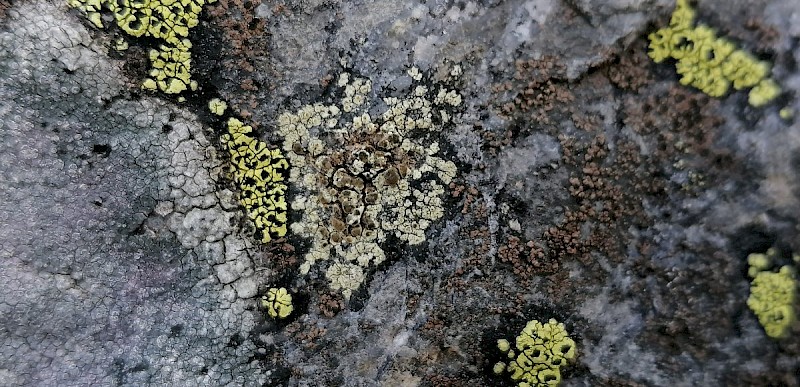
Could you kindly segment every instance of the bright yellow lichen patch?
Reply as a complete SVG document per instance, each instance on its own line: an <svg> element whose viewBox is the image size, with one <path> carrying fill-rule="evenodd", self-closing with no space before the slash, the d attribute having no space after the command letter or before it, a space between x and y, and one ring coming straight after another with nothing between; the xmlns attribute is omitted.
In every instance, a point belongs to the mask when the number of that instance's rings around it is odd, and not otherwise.
<svg viewBox="0 0 800 387"><path fill-rule="evenodd" d="M151 37L163 41L158 50L152 50L149 55L152 66L148 77L143 82L142 87L151 90L157 89L169 94L176 94L188 89L195 90L198 84L191 79L190 71L191 65L190 43L186 38L190 29L199 23L199 15L204 5L216 0L68 0L68 4L85 12L90 21L99 28L103 28L101 10L106 9L112 12L117 25L128 34L135 37Z"/></svg>
<svg viewBox="0 0 800 387"><path fill-rule="evenodd" d="M500 339L497 343L498 349L505 353L510 360L509 364L500 361L494 365L493 370L496 374L510 373L511 379L517 382L519 387L536 386L557 386L561 380L561 367L566 366L569 361L575 359L575 343L568 335L563 324L558 322L554 319L550 319L547 323L543 324L536 320L529 321L516 340L514 349L506 339Z"/></svg>
<svg viewBox="0 0 800 387"><path fill-rule="evenodd" d="M266 296L262 297L261 304L262 302L262 307L266 309L269 315L273 318L286 318L293 312L292 297L285 288L281 287L282 288L270 288Z"/></svg>
<svg viewBox="0 0 800 387"><path fill-rule="evenodd" d="M364 281L363 268L383 262L386 257L380 244L392 236L403 242L414 245L425 241L425 230L444 214L442 202L444 187L457 174L455 165L438 157L439 145L427 137L450 122L455 108L461 104L461 96L456 92L439 85L427 86L419 84L423 74L414 68L408 72L412 85L405 96L383 98L384 112L373 117L372 85L370 80L343 74L338 78L338 86L344 90L338 103L307 105L295 112L279 115L278 132L284 139L283 148L293 167L289 180L298 186L300 194L292 203L292 209L302 211L302 219L292 224L292 232L312 239L312 246L300 268L304 275L319 261L333 260L326 273L332 289L340 290L346 298Z"/></svg>
<svg viewBox="0 0 800 387"><path fill-rule="evenodd" d="M784 338L788 336L790 331L797 320L796 306L798 301L797 294L798 285L794 269L787 265L780 268L778 272L769 271L777 252L771 248L764 254L749 254L748 259L749 269L748 273L753 279L751 283L750 294L746 304L756 315L768 336L774 338Z"/></svg>
<svg viewBox="0 0 800 387"><path fill-rule="evenodd" d="M678 0L669 26L649 34L650 46L649 56L658 64L668 58L677 59L676 70L682 76L679 83L694 86L712 97L720 97L726 94L732 85L735 90L751 88L748 101L752 106L760 107L771 101L781 93L780 87L769 77L770 69L769 64L742 50L738 50L733 43L724 38L717 37L714 30L704 25L693 26L696 11L690 7L688 0Z"/></svg>
<svg viewBox="0 0 800 387"><path fill-rule="evenodd" d="M265 143L252 138L252 127L243 124L235 118L229 118L228 123L228 133L222 136L221 140L230 153L231 159L231 170L234 182L240 187L240 202L245 208L249 217L253 222L260 234L262 242L267 243L274 238L286 235L287 209L285 195L287 187L284 181L284 176L289 165L279 149L268 149Z"/></svg>

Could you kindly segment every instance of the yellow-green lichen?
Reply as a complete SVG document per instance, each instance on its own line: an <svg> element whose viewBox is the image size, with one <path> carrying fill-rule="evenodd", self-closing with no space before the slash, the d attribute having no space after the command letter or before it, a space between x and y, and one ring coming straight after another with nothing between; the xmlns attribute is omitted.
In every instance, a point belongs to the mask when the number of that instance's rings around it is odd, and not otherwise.
<svg viewBox="0 0 800 387"><path fill-rule="evenodd" d="M68 0L68 4L85 12L89 20L99 28L103 28L102 13L105 9L111 12L118 27L133 37L150 37L163 41L158 50L150 50L149 56L152 66L148 76L142 83L142 88L150 90L160 90L168 94L178 94L188 89L197 90L197 83L191 79L191 44L187 38L190 29L199 23L199 15L204 5L216 0Z"/></svg>
<svg viewBox="0 0 800 387"><path fill-rule="evenodd" d="M546 386L557 386L561 380L561 367L565 366L575 358L576 349L574 341L570 338L563 324L558 322L554 319L550 319L547 323L543 324L536 320L529 321L516 340L513 349L508 340L502 339L497 341L497 348L508 357L510 363L499 362L494 365L493 370L498 375L506 373L521 387Z"/></svg>
<svg viewBox="0 0 800 387"><path fill-rule="evenodd" d="M286 318L293 312L292 297L285 288L281 287L282 288L270 288L267 293L267 295L262 297L261 302L263 308L266 309L270 317L275 318Z"/></svg>
<svg viewBox="0 0 800 387"><path fill-rule="evenodd" d="M115 40L114 46L115 50L120 51L124 51L128 49L129 47L128 42L123 38L119 38Z"/></svg>
<svg viewBox="0 0 800 387"><path fill-rule="evenodd" d="M695 10L691 8L688 0L678 0L668 27L657 30L649 35L650 45L649 55L657 64L669 58L676 59L676 71L681 75L680 84L690 85L713 97L720 97L726 94L731 86L736 90L751 88L748 101L752 106L760 107L775 99L782 92L776 82L768 77L770 70L769 64L742 50L737 49L733 43L724 38L717 37L715 31L707 26L701 25L694 27Z"/></svg>
<svg viewBox="0 0 800 387"><path fill-rule="evenodd" d="M780 87L771 79L764 79L752 88L748 96L748 101L750 105L757 107L763 106L778 96L781 91Z"/></svg>
<svg viewBox="0 0 800 387"><path fill-rule="evenodd" d="M231 159L231 171L234 181L240 189L240 202L246 210L249 217L259 232L261 241L265 243L271 241L273 237L278 237L286 235L287 209L285 198L287 187L284 181L284 177L289 166L280 149L269 149L266 144L252 137L252 128L244 124L236 118L230 118L227 123L228 133L221 137L223 144L229 152Z"/></svg>
<svg viewBox="0 0 800 387"><path fill-rule="evenodd" d="M749 269L748 274L753 278L750 289L750 295L746 303L757 317L769 337L776 338L786 338L797 320L797 279L793 268L789 266L782 266L777 273L769 270L775 259L777 252L773 249L769 249L766 254L749 254L748 259Z"/></svg>
<svg viewBox="0 0 800 387"><path fill-rule="evenodd" d="M224 113L227 108L227 103L223 101L218 98L214 98L209 101L208 105L209 109L213 114L220 115L220 116L224 114Z"/></svg>
<svg viewBox="0 0 800 387"><path fill-rule="evenodd" d="M427 136L450 122L454 109L461 104L461 96L455 91L439 85L422 85L423 74L414 67L408 73L412 85L405 96L383 98L384 112L373 117L372 82L343 72L336 83L343 91L338 103L305 105L297 111L280 114L278 122L278 132L283 138L283 148L293 167L288 180L298 186L300 192L292 203L292 208L302 212L302 219L291 226L293 232L312 239L312 245L301 267L301 274L306 274L317 262L330 261L326 274L332 289L340 290L346 298L364 281L363 269L380 263L386 258L380 244L392 236L403 242L414 245L425 241L425 230L444 214L442 199L444 187L456 174L456 165L439 157L439 145Z"/></svg>

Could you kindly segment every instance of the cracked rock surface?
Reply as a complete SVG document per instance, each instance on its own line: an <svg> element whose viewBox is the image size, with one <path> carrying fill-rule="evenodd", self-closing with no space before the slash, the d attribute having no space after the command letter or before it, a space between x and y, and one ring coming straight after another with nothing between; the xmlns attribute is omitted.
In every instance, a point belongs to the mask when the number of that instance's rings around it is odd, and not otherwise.
<svg viewBox="0 0 800 387"><path fill-rule="evenodd" d="M6 100L2 107L3 163L0 246L2 253L2 375L3 385L218 385L222 384L253 385L264 383L266 371L253 364L253 344L231 342L232 337L248 334L255 322L245 300L254 297L259 281L247 252L249 243L231 231L232 208L222 206L226 196L215 187L219 168L216 152L192 114L151 98L121 99L121 62L109 60L102 45L93 41L85 27L61 6L46 2L28 2L13 9L2 34L2 72L16 75L0 79L0 89Z"/></svg>

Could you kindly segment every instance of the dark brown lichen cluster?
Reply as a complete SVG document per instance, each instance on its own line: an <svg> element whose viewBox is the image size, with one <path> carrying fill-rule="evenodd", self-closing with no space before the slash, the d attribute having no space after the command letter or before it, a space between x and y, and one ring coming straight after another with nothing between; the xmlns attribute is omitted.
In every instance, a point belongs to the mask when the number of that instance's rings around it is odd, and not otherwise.
<svg viewBox="0 0 800 387"><path fill-rule="evenodd" d="M259 252L253 256L257 267L267 268L273 273L275 278L285 277L293 274L299 263L299 259L295 253L295 248L292 244L288 243L283 238L268 244L261 244ZM248 231L256 232L252 222L248 222L252 230Z"/></svg>
<svg viewBox="0 0 800 387"><path fill-rule="evenodd" d="M344 302L341 295L331 292L327 290L323 290L319 295L318 308L321 314L326 317L330 318L336 315L338 312L344 308Z"/></svg>
<svg viewBox="0 0 800 387"><path fill-rule="evenodd" d="M622 252L624 241L621 236L626 234L630 226L645 226L648 222L641 203L643 196L661 193L664 183L651 177L658 176L658 172L642 158L635 144L621 139L616 141L614 154L611 153L604 134L597 134L586 144L573 137L563 136L559 137L563 151L562 161L574 169L569 179L569 191L576 204L565 212L564 221L546 231L544 237L547 243L548 253L554 255L559 260L573 258L587 259L590 252L599 251L610 257L619 257Z"/></svg>
<svg viewBox="0 0 800 387"><path fill-rule="evenodd" d="M646 42L642 40L638 40L620 54L612 65L605 67L605 71L606 75L613 85L622 90L637 92L643 87L650 84L652 80L650 69L652 62L650 58L646 56L647 48Z"/></svg>
<svg viewBox="0 0 800 387"><path fill-rule="evenodd" d="M474 216L480 218L486 216L486 209L485 205L478 201L480 194L476 187L469 186L452 182L449 185L451 197L461 200L461 214L474 214ZM474 207L473 204L477 204Z"/></svg>
<svg viewBox="0 0 800 387"><path fill-rule="evenodd" d="M0 23L2 23L6 17L7 15L8 10L11 8L12 4L11 5L11 0L0 0Z"/></svg>
<svg viewBox="0 0 800 387"><path fill-rule="evenodd" d="M500 134L483 132L487 150L494 153L513 143L514 139L536 131L559 136L563 154L561 163L572 171L568 180L568 190L574 202L566 207L563 221L548 228L542 237L545 249L543 254L554 262L574 258L586 259L591 252L600 252L611 257L623 257L629 226L645 227L650 223L641 205L644 198L658 201L670 184L668 176L683 169L688 179L682 188L701 187L705 180L705 173L691 170L710 158L713 162L722 163L729 161L724 152L713 151L711 134L721 121L706 108L716 102L703 95L673 87L666 93L643 93L652 96L643 98L640 94L651 82L649 60L644 53L638 52L646 43L640 41L631 46L630 53L576 84L570 84L562 80L562 69L549 59L517 62L515 80L525 79L512 100L500 108L513 123ZM622 98L620 115L624 124L638 134L652 152L644 155L636 142L626 136L615 136L611 142L607 141L604 119L595 112L574 108L596 102L598 98ZM567 117L578 131L567 135L551 124ZM500 247L505 255L520 248L513 244ZM502 91L515 89L508 82L495 88ZM518 265L514 265L515 272L520 272Z"/></svg>
<svg viewBox="0 0 800 387"><path fill-rule="evenodd" d="M512 144L514 139L514 130L510 129L506 129L499 133L482 129L482 125L478 129L483 141L483 149L490 157L496 157L500 151L501 151Z"/></svg>
<svg viewBox="0 0 800 387"><path fill-rule="evenodd" d="M220 57L220 63L226 71L215 74L226 78L237 90L233 90L229 93L224 93L226 98L243 119L251 119L257 106L256 97L253 92L258 91L260 83L253 77L256 70L255 63L267 63L271 35L266 27L266 20L258 17L255 9L262 3L246 0L219 0L213 7L209 7L209 13L212 23L220 29L224 36L224 44L220 46L221 52L216 54ZM258 122L251 121L251 125L258 126ZM258 70L263 69L263 64Z"/></svg>
<svg viewBox="0 0 800 387"><path fill-rule="evenodd" d="M528 120L542 124L551 124L553 111L566 107L574 98L565 85L565 68L554 58L545 58L540 60L516 60L515 65L514 81L505 82L494 87L494 91L502 96L510 97L510 100L501 106L501 113L509 117L523 117Z"/></svg>
<svg viewBox="0 0 800 387"><path fill-rule="evenodd" d="M512 265L514 274L523 278L527 279L537 275L554 272L558 267L558 262L547 257L542 248L533 241L523 242L519 237L512 235L507 235L505 243L498 248L497 255L501 262Z"/></svg>
<svg viewBox="0 0 800 387"><path fill-rule="evenodd" d="M292 337L297 344L301 345L306 349L316 349L324 339L327 332L326 328L317 325L312 322L305 319L301 319L293 322L286 326L285 331L288 335Z"/></svg>
<svg viewBox="0 0 800 387"><path fill-rule="evenodd" d="M737 161L733 159L730 151L714 146L714 137L724 120L714 113L719 105L718 101L703 94L692 91L674 84L668 90L649 95L645 97L631 95L626 97L624 105L624 124L642 137L652 151L650 158L659 162L664 175L680 173L688 177L677 188L690 193L696 192L706 185L715 183Z"/></svg>

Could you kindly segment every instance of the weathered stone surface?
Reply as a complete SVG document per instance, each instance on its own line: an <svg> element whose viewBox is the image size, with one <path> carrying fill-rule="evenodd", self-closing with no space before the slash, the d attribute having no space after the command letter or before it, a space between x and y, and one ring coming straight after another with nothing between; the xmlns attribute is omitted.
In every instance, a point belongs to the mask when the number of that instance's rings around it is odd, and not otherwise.
<svg viewBox="0 0 800 387"><path fill-rule="evenodd" d="M202 89L182 102L138 88L147 68L147 42L132 39L128 52L112 49L119 30L100 31L56 0L32 0L0 5L0 290L0 385L503 385L490 369L500 356L495 340L512 337L530 319L563 321L579 347L576 364L565 369L563 385L798 385L800 332L777 343L768 338L745 302L748 296L747 255L775 245L787 253L800 251L800 142L799 111L800 7L795 0L700 2L698 19L773 65L772 74L787 94L762 110L749 107L745 91L714 100L679 84L672 65L656 65L646 57L646 35L657 25L668 23L672 1L360 1L295 1L255 4L233 0L207 5L193 38L193 71ZM373 80L372 96L397 95L410 84L404 74L414 65L438 83L455 71L464 105L453 128L426 138L441 145L443 158L457 163L457 177L445 191L445 216L430 226L422 245L388 244L386 262L367 270L365 284L347 300L328 289L324 268L298 275L309 242L293 236L262 246L241 210L219 140L225 125L207 112L207 98L217 94L266 141L279 145L276 117L303 105L335 99L335 76L345 71ZM258 299L270 287L287 287L295 299L294 312L287 320L272 320L260 309ZM777 110L792 107L796 118L781 119Z"/></svg>

